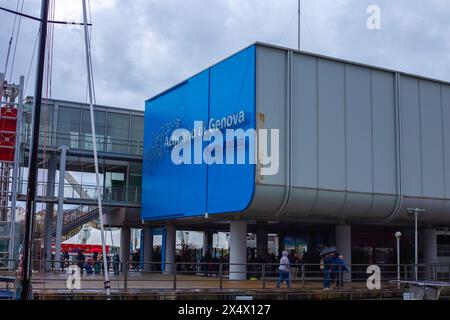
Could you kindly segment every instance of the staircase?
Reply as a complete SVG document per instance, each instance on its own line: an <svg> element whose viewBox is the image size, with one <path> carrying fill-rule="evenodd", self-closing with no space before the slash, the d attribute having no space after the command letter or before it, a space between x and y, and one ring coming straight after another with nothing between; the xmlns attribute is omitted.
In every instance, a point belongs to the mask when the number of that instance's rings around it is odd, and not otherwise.
<svg viewBox="0 0 450 320"><path fill-rule="evenodd" d="M66 235L73 230L89 222L98 218L99 210L98 212L98 207L84 206L83 205L76 208L64 211L62 233L62 235ZM56 234L56 229L54 225L53 232L53 236L57 235Z"/></svg>

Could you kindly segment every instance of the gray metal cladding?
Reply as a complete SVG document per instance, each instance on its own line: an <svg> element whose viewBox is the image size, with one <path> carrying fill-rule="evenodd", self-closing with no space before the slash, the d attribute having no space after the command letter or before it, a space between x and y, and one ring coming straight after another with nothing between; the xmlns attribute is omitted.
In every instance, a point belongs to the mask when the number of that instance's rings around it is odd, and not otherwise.
<svg viewBox="0 0 450 320"><path fill-rule="evenodd" d="M407 76L400 76L400 102L402 166L402 175L403 195L408 196L415 196L445 199L444 149L443 124L441 93L441 87L439 83L423 80Z"/></svg>
<svg viewBox="0 0 450 320"><path fill-rule="evenodd" d="M247 212L248 216L305 217L325 217L379 221L403 216L402 212L408 204L428 204L434 212L432 219L450 222L444 199L450 199L450 122L444 119L450 119L450 87L445 84L380 69L264 45L258 45L256 63L256 107L259 128L280 129L280 170L276 176L257 176L254 198ZM423 199L430 199L431 204Z"/></svg>

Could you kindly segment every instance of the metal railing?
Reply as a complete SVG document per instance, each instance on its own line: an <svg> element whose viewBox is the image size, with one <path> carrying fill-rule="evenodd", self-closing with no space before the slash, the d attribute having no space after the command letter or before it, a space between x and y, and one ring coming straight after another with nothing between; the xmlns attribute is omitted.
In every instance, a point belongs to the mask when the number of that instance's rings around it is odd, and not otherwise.
<svg viewBox="0 0 450 320"><path fill-rule="evenodd" d="M187 262L165 263L158 262L144 263L134 261L114 261L111 256L108 265L111 281L111 290L117 294L135 294L139 292L155 292L179 290L192 292L205 291L212 291L217 292L237 290L278 291L277 285L279 278L278 268L279 264L267 263L253 263L237 264L210 262ZM33 265L33 273L32 278L34 290L43 294L67 294L75 292L67 288L67 281L73 271L73 266L77 266L81 272L80 276L81 286L80 292L96 292L100 295L103 291L103 265L101 261L96 262L89 259L83 262L78 262L74 256L72 261L34 260ZM344 272L336 265L330 275L332 293L370 293L366 285L369 275L367 269L368 265L362 264L347 265L349 272ZM281 290L306 294L323 290L324 282L324 272L320 269L319 264L293 264L289 275L290 283L290 289L284 283ZM416 266L417 267L419 280L429 280L450 282L450 264L421 265L403 264L400 268L400 280L414 280ZM378 266L380 270L381 291L395 293L399 297L409 284L393 282L397 279L397 264L384 264ZM441 297L450 298L450 291L445 289ZM45 271L45 263L51 263L52 271Z"/></svg>
<svg viewBox="0 0 450 320"><path fill-rule="evenodd" d="M141 201L141 187L137 186L109 187L104 186L101 190L101 195L103 200L123 202L139 204ZM95 200L96 188L95 184L80 184L75 187L69 183L64 183L64 198L75 199L80 199L87 200L78 193L80 188L84 190L84 191ZM47 193L47 187L49 182L41 180L37 182L37 192L36 196L45 197ZM23 194L24 191L27 190L27 181L22 179L19 183L19 194ZM59 186L59 182L54 182L55 189L57 190Z"/></svg>
<svg viewBox="0 0 450 320"><path fill-rule="evenodd" d="M50 146L54 147L63 145L64 143L69 148L92 151L93 146L92 143L92 135L76 132L76 134L70 133L52 132L41 130L39 142L40 146ZM121 153L135 155L142 155L143 147L143 141L137 140L120 139L111 137L111 136L98 135L96 138L98 151L103 152ZM30 130L26 130L22 135L22 141L28 143L31 135Z"/></svg>

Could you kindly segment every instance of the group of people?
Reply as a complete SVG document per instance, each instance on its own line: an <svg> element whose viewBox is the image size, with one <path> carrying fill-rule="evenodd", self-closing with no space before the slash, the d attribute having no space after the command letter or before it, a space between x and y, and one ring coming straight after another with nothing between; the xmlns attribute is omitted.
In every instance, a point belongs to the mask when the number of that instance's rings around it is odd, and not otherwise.
<svg viewBox="0 0 450 320"><path fill-rule="evenodd" d="M79 250L77 256L77 265L80 269L80 273L83 275L84 269L88 275L95 274L99 274L104 272L103 255L98 253L99 252L94 252L91 258L86 259L86 258L82 250ZM113 268L115 276L120 274L120 256L116 253L113 257ZM110 268L110 258L107 254L107 263L108 271Z"/></svg>
<svg viewBox="0 0 450 320"><path fill-rule="evenodd" d="M344 283L343 280L343 273L349 271L345 263L343 255L336 252L332 252L321 257L320 265L320 269L323 273L323 286L324 290L329 290L332 282L335 283L336 287L342 287ZM278 268L279 276L276 287L279 289L284 281L289 289L291 285L291 277L294 277L294 279L298 276L299 266L302 262L300 257L297 255L289 255L287 251L283 251L281 259L280 259Z"/></svg>
<svg viewBox="0 0 450 320"><path fill-rule="evenodd" d="M345 264L344 257L337 252L333 252L323 256L321 260L320 267L323 273L323 290L329 290L332 282L334 282L336 287L342 287L344 284L343 280L343 276L344 272L348 272L349 271Z"/></svg>

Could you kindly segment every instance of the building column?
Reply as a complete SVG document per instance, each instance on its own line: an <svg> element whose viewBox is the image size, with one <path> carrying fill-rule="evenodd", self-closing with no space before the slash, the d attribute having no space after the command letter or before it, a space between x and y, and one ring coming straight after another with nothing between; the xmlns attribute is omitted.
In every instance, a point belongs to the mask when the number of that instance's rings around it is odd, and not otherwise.
<svg viewBox="0 0 450 320"><path fill-rule="evenodd" d="M339 254L343 255L346 264L349 271L344 273L344 280L351 281L351 253L352 249L351 242L351 226L346 224L340 224L335 226L336 247Z"/></svg>
<svg viewBox="0 0 450 320"><path fill-rule="evenodd" d="M46 206L44 226L44 240L45 260L50 262L45 263L45 270L50 272L52 263L49 261L53 259L51 254L52 248L51 249L53 234L53 222L54 204L50 202L46 202ZM55 193L54 191L55 189L56 163L56 155L54 152L50 155L47 174L47 184L46 197L53 197ZM56 264L53 265L57 266Z"/></svg>
<svg viewBox="0 0 450 320"><path fill-rule="evenodd" d="M150 272L152 271L152 267L151 263L153 259L153 229L148 227L143 229L144 234L143 245L143 263L144 261L143 270L145 272Z"/></svg>
<svg viewBox="0 0 450 320"><path fill-rule="evenodd" d="M213 237L213 233L209 231L205 231L204 233L203 231L203 257L205 257L207 252L209 252L211 255L212 253L212 247Z"/></svg>
<svg viewBox="0 0 450 320"><path fill-rule="evenodd" d="M423 259L425 264L431 266L427 266L426 271L427 269L427 280L434 280L435 275L433 271L434 268L430 265L436 264L438 262L437 253L437 237L436 230L432 228L428 228L423 230Z"/></svg>
<svg viewBox="0 0 450 320"><path fill-rule="evenodd" d="M259 259L263 259L263 261L267 258L268 252L268 234L266 229L264 225L260 225L262 226L258 226L258 228L256 232L257 250L257 258Z"/></svg>
<svg viewBox="0 0 450 320"><path fill-rule="evenodd" d="M170 225L166 226L165 244L164 248L165 252L164 256L165 258L164 269L164 273L172 274L175 270L175 264L174 266L175 260L176 238L176 227L172 225Z"/></svg>
<svg viewBox="0 0 450 320"><path fill-rule="evenodd" d="M247 262L247 221L230 221L230 257L229 280L246 280L246 267L245 263Z"/></svg>
<svg viewBox="0 0 450 320"><path fill-rule="evenodd" d="M122 269L123 271L125 267L127 271L128 269L128 263L130 260L130 249L131 233L131 229L127 227L123 227L121 228L120 241L120 261L124 263L123 265L122 263Z"/></svg>
<svg viewBox="0 0 450 320"><path fill-rule="evenodd" d="M61 249L62 229L63 225L64 203L64 187L65 175L66 161L67 145L61 146L60 163L59 174L58 197L58 206L56 222L55 247L55 261L61 261Z"/></svg>

